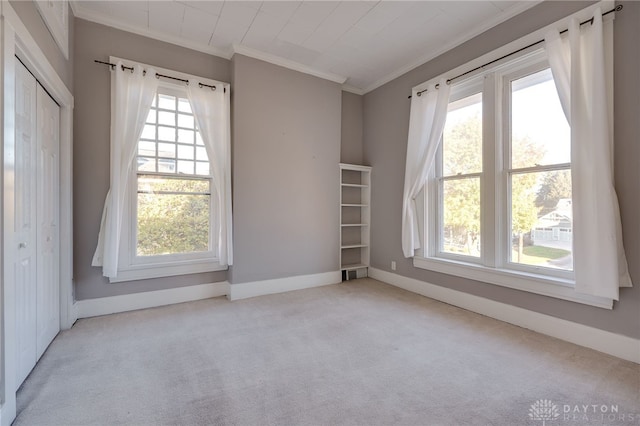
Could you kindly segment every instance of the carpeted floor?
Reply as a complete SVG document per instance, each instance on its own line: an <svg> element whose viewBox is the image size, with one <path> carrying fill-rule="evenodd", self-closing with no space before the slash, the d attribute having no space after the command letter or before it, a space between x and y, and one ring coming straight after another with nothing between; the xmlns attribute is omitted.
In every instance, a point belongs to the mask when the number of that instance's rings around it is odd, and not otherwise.
<svg viewBox="0 0 640 426"><path fill-rule="evenodd" d="M14 425L149 425L172 424L197 425L394 425L640 425L640 366L435 301L372 280L364 279L336 285L232 302L219 298L82 320L57 337L18 393L18 416ZM557 419L552 412L531 405L542 399L557 409Z"/></svg>

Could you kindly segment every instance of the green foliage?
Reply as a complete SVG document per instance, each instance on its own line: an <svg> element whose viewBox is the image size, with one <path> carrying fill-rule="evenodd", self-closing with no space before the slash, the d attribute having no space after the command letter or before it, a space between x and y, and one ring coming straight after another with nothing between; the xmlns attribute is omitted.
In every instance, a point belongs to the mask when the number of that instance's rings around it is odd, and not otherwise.
<svg viewBox="0 0 640 426"><path fill-rule="evenodd" d="M209 247L209 203L210 195L202 195L209 192L209 181L205 180L179 179L166 179L157 177L139 176L137 215L138 213L137 255L143 256L207 251Z"/></svg>
<svg viewBox="0 0 640 426"><path fill-rule="evenodd" d="M443 214L445 237L445 250L473 254L480 231L480 178L464 178L462 179L448 180L443 182L443 191L444 199ZM482 171L482 125L480 113L470 118L453 126L446 126L443 136L443 167L445 176L454 176L460 174L474 173Z"/></svg>
<svg viewBox="0 0 640 426"><path fill-rule="evenodd" d="M530 173L532 174L522 174L512 175L511 186L512 214L512 233L522 234L529 232L535 224L539 216L539 209L536 203L538 180L538 174ZM512 163L534 165L540 162L544 156L545 152L527 137L512 141Z"/></svg>
<svg viewBox="0 0 640 426"><path fill-rule="evenodd" d="M546 214L554 210L559 200L562 199L571 198L572 192L571 174L570 170L563 170L559 171L547 172L542 179L541 185L536 198L536 205L541 208L541 214Z"/></svg>
<svg viewBox="0 0 640 426"><path fill-rule="evenodd" d="M537 179L536 174L519 174L512 176L511 187L511 197L512 211L511 215L512 227L513 234L520 234L529 232L537 221L539 209L535 204Z"/></svg>
<svg viewBox="0 0 640 426"><path fill-rule="evenodd" d="M466 178L468 179L450 180L443 183L444 202L443 211L445 231L445 237L448 242L448 246L445 250L462 252L468 254L478 254L473 253L477 246L476 242L479 237L480 229L480 216L481 212L480 203L480 178Z"/></svg>
<svg viewBox="0 0 640 426"><path fill-rule="evenodd" d="M459 174L474 173L482 171L482 122L480 114L477 114L472 117L454 126L446 126L443 136L443 163L444 175L454 175Z"/></svg>
<svg viewBox="0 0 640 426"><path fill-rule="evenodd" d="M449 244L458 245L469 245L469 239L474 240L480 231L480 182L476 177L457 180L448 180L443 184L444 200L443 214L445 237L449 239ZM482 171L482 122L480 114L476 115L453 126L447 126L443 138L443 167L445 176L478 172ZM529 232L538 219L539 208L536 204L538 178L537 174L514 174L511 183L512 215L512 233L523 234ZM540 162L544 155L540 147L527 138L519 138L512 143L512 156L514 164L526 163L532 165Z"/></svg>

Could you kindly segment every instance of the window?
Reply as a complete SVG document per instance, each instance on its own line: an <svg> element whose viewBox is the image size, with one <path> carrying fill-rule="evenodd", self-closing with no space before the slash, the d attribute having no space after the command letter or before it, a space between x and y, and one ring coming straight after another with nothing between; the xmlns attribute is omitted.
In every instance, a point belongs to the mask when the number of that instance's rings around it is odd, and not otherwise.
<svg viewBox="0 0 640 426"><path fill-rule="evenodd" d="M138 259L156 256L212 252L211 231L213 225L212 214L212 180L208 156L196 125L189 101L181 92L159 89L148 115L138 146L136 185L137 191L135 203L135 255Z"/></svg>
<svg viewBox="0 0 640 426"><path fill-rule="evenodd" d="M509 87L505 92L510 111L509 134L509 153L505 166L508 174L510 234L513 242L509 255L510 264L521 266L533 266L571 271L573 267L572 256L572 226L570 130L561 106L550 69L546 68L538 71L525 70L504 78ZM551 233L536 233L539 228L551 229Z"/></svg>
<svg viewBox="0 0 640 426"><path fill-rule="evenodd" d="M432 210L436 210L436 232L426 247L435 247L431 256L493 267L570 279L572 268L572 235L570 130L560 104L551 72L541 53L534 53L503 65L490 72L453 86L442 139L436 159L434 186L437 197L430 197ZM502 100L494 94L502 92ZM497 222L494 218L505 218Z"/></svg>
<svg viewBox="0 0 640 426"><path fill-rule="evenodd" d="M104 276L115 282L225 270L233 263L230 169L230 93L228 84L195 76L111 57L112 69L111 166L111 186L106 198L97 246L92 265L102 267Z"/></svg>
<svg viewBox="0 0 640 426"><path fill-rule="evenodd" d="M216 188L207 152L195 120L194 113L185 88L178 85L162 82L159 87L153 101L137 146L136 169L131 175L128 215L124 223L128 231L121 240L120 265L118 276L111 282L227 269L217 264L217 247L215 243L218 228Z"/></svg>
<svg viewBox="0 0 640 426"><path fill-rule="evenodd" d="M402 211L402 247L405 258L413 257L413 266L447 274L609 309L620 296L620 287L630 287L631 283L621 239L621 225L613 178L613 14L607 11L605 20L599 3L416 86L412 90Z"/></svg>
<svg viewBox="0 0 640 426"><path fill-rule="evenodd" d="M480 183L483 169L482 158L482 93L476 93L451 102L449 105L441 148L438 178L439 219L438 250L440 255L469 256L479 258L481 251L481 190Z"/></svg>
<svg viewBox="0 0 640 426"><path fill-rule="evenodd" d="M414 266L544 294L555 295L573 300L573 281L572 243L573 239L571 177L570 129L562 109L544 51L540 50L525 54L458 83L453 83L442 139L426 187L429 194L425 199L427 237L422 254L414 258Z"/></svg>

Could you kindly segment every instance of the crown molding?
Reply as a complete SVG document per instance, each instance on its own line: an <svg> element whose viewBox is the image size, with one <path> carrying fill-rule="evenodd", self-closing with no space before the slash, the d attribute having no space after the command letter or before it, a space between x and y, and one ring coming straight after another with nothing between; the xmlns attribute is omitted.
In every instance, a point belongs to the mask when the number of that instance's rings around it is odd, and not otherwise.
<svg viewBox="0 0 640 426"><path fill-rule="evenodd" d="M74 15L79 18L125 31L150 38L223 58L229 60L236 53L257 59L296 71L311 75L340 84L343 84L348 78L335 74L327 73L299 63L271 54L265 53L245 46L233 44L231 51L224 51L211 46L204 46L201 44L184 40L178 37L164 34L160 32L148 29L143 29L122 23L117 21L100 15L85 9L75 1L75 10ZM360 89L354 88L356 90L361 92Z"/></svg>
<svg viewBox="0 0 640 426"><path fill-rule="evenodd" d="M445 44L441 48L422 57L398 69L363 89L364 94L368 93L399 77L450 50L472 39L486 31L543 2L545 0L518 1L518 3L507 11L499 14L484 22L480 26L476 27Z"/></svg>
<svg viewBox="0 0 640 426"><path fill-rule="evenodd" d="M397 69L393 72L377 80L372 84L364 88L356 87L345 83L348 77L322 71L306 65L275 55L241 45L234 44L229 51L188 41L175 36L164 34L158 31L143 29L122 23L87 10L76 0L70 0L70 4L75 17L79 18L168 43L216 56L229 60L237 53L289 69L341 84L344 91L360 95L364 95L420 66L509 19L539 4L545 0L528 0L519 2L507 11L500 14L445 44L441 48Z"/></svg>
<svg viewBox="0 0 640 426"><path fill-rule="evenodd" d="M104 25L135 34L160 41L208 54L229 60L233 56L233 52L226 51L210 46L206 46L196 42L187 41L176 36L167 35L160 32L148 29L143 29L122 23L110 18L105 17L84 9L79 3L76 2L74 15L78 18Z"/></svg>
<svg viewBox="0 0 640 426"><path fill-rule="evenodd" d="M366 93L364 90L357 87L346 84L343 84L342 86L342 90L348 92L358 95L362 96L363 95Z"/></svg>
<svg viewBox="0 0 640 426"><path fill-rule="evenodd" d="M78 6L76 1L74 0L69 0L69 6L70 6L74 17L78 16Z"/></svg>
<svg viewBox="0 0 640 426"><path fill-rule="evenodd" d="M246 56L276 65L296 71L334 82L342 85L347 79L346 77L331 73L324 72L288 59L283 58L275 55L266 53L241 45L233 44L233 54L240 54Z"/></svg>

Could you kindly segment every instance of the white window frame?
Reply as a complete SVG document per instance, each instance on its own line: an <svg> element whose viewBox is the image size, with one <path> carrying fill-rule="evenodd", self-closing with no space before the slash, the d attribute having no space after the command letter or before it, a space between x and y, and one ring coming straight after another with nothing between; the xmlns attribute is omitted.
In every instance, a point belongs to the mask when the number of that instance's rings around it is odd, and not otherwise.
<svg viewBox="0 0 640 426"><path fill-rule="evenodd" d="M227 270L228 266L220 264L217 251L217 246L214 242L214 236L218 234L220 222L215 212L214 204L217 199L216 192L216 184L211 173L207 176L196 176L200 178L209 179L210 185L210 212L209 251L204 252L182 253L152 256L137 256L137 184L138 172L137 167L132 167L129 179L127 200L123 217L117 277L110 278L111 283L209 272ZM175 83L161 79L157 92L189 99L184 83ZM185 80L196 79L205 84L216 85L215 81L170 70L166 70L155 67L156 71L161 74L174 76ZM185 174L185 178L190 178L195 176ZM118 58L111 58L111 63L115 62ZM136 149L136 160L138 155Z"/></svg>
<svg viewBox="0 0 640 426"><path fill-rule="evenodd" d="M485 263L483 256L485 250L481 249L481 257L476 257L446 252L441 250L443 236L440 227L443 216L443 208L444 202L440 188L442 183L445 179L442 169L443 145L442 140L436 153L434 168L435 174L429 175L427 184L430 192L430 196L425 198L425 209L433 214L429 215L433 219L433 223L428 225L435 231L427 234L432 237L422 246L430 248L428 252L430 256L459 262L466 262L480 265ZM484 91L486 85L481 76L464 81L452 88L449 103L451 103L479 93L483 93L483 110L482 114L483 118L485 114ZM480 183L480 189L481 205L485 190L484 185L485 177L483 160L483 168L481 172L469 173L462 174L462 176L478 176ZM481 236L483 233L485 212L481 209ZM481 237L481 246L485 238ZM484 151L484 142L482 150Z"/></svg>
<svg viewBox="0 0 640 426"><path fill-rule="evenodd" d="M502 112L508 105L508 94L503 94L504 80L525 68L540 67L546 60L546 54L541 44L517 54L496 62L453 83L451 101L476 93L469 88L482 84L483 114L483 139L496 141L492 148L491 143L483 143L483 169L481 175L481 236L482 249L480 258L439 252L438 207L440 203L436 167L432 168L424 191L426 195L422 220L422 228L427 230L427 237L423 244L423 249L417 251L413 261L415 267L546 296L608 309L612 309L614 300L574 292L573 272L520 265L509 262L508 251L509 200L507 189L508 177L507 162L510 144L502 140L503 135L508 139L508 123L503 123ZM446 73L417 86L416 90L421 90L445 77L450 78L515 51L543 38L550 25ZM584 20L588 19L599 3L572 15ZM570 16L552 26L567 26ZM485 113L495 114L495 120L485 119ZM439 151L436 161L437 167L441 164Z"/></svg>
<svg viewBox="0 0 640 426"><path fill-rule="evenodd" d="M510 122L501 119L510 108L510 95L509 86L512 81L549 68L544 51L539 51L511 66L495 75L501 80L502 98L502 112L501 117L496 117L502 127L502 144L503 160L499 171L501 178L500 187L496 187L496 198L501 202L503 210L502 215L510 221L511 191L509 187L509 177L511 170L510 162L512 145L509 139L510 131ZM495 264L499 267L543 276L551 279L555 278L569 283L574 287L574 270L563 270L515 263L508 261L511 247L505 242L501 246L501 252ZM571 169L571 163L559 163L551 165L541 165L528 168L530 172L539 172ZM506 228L511 230L511 225ZM502 201L501 196L506 198ZM512 170L523 170L522 168Z"/></svg>

